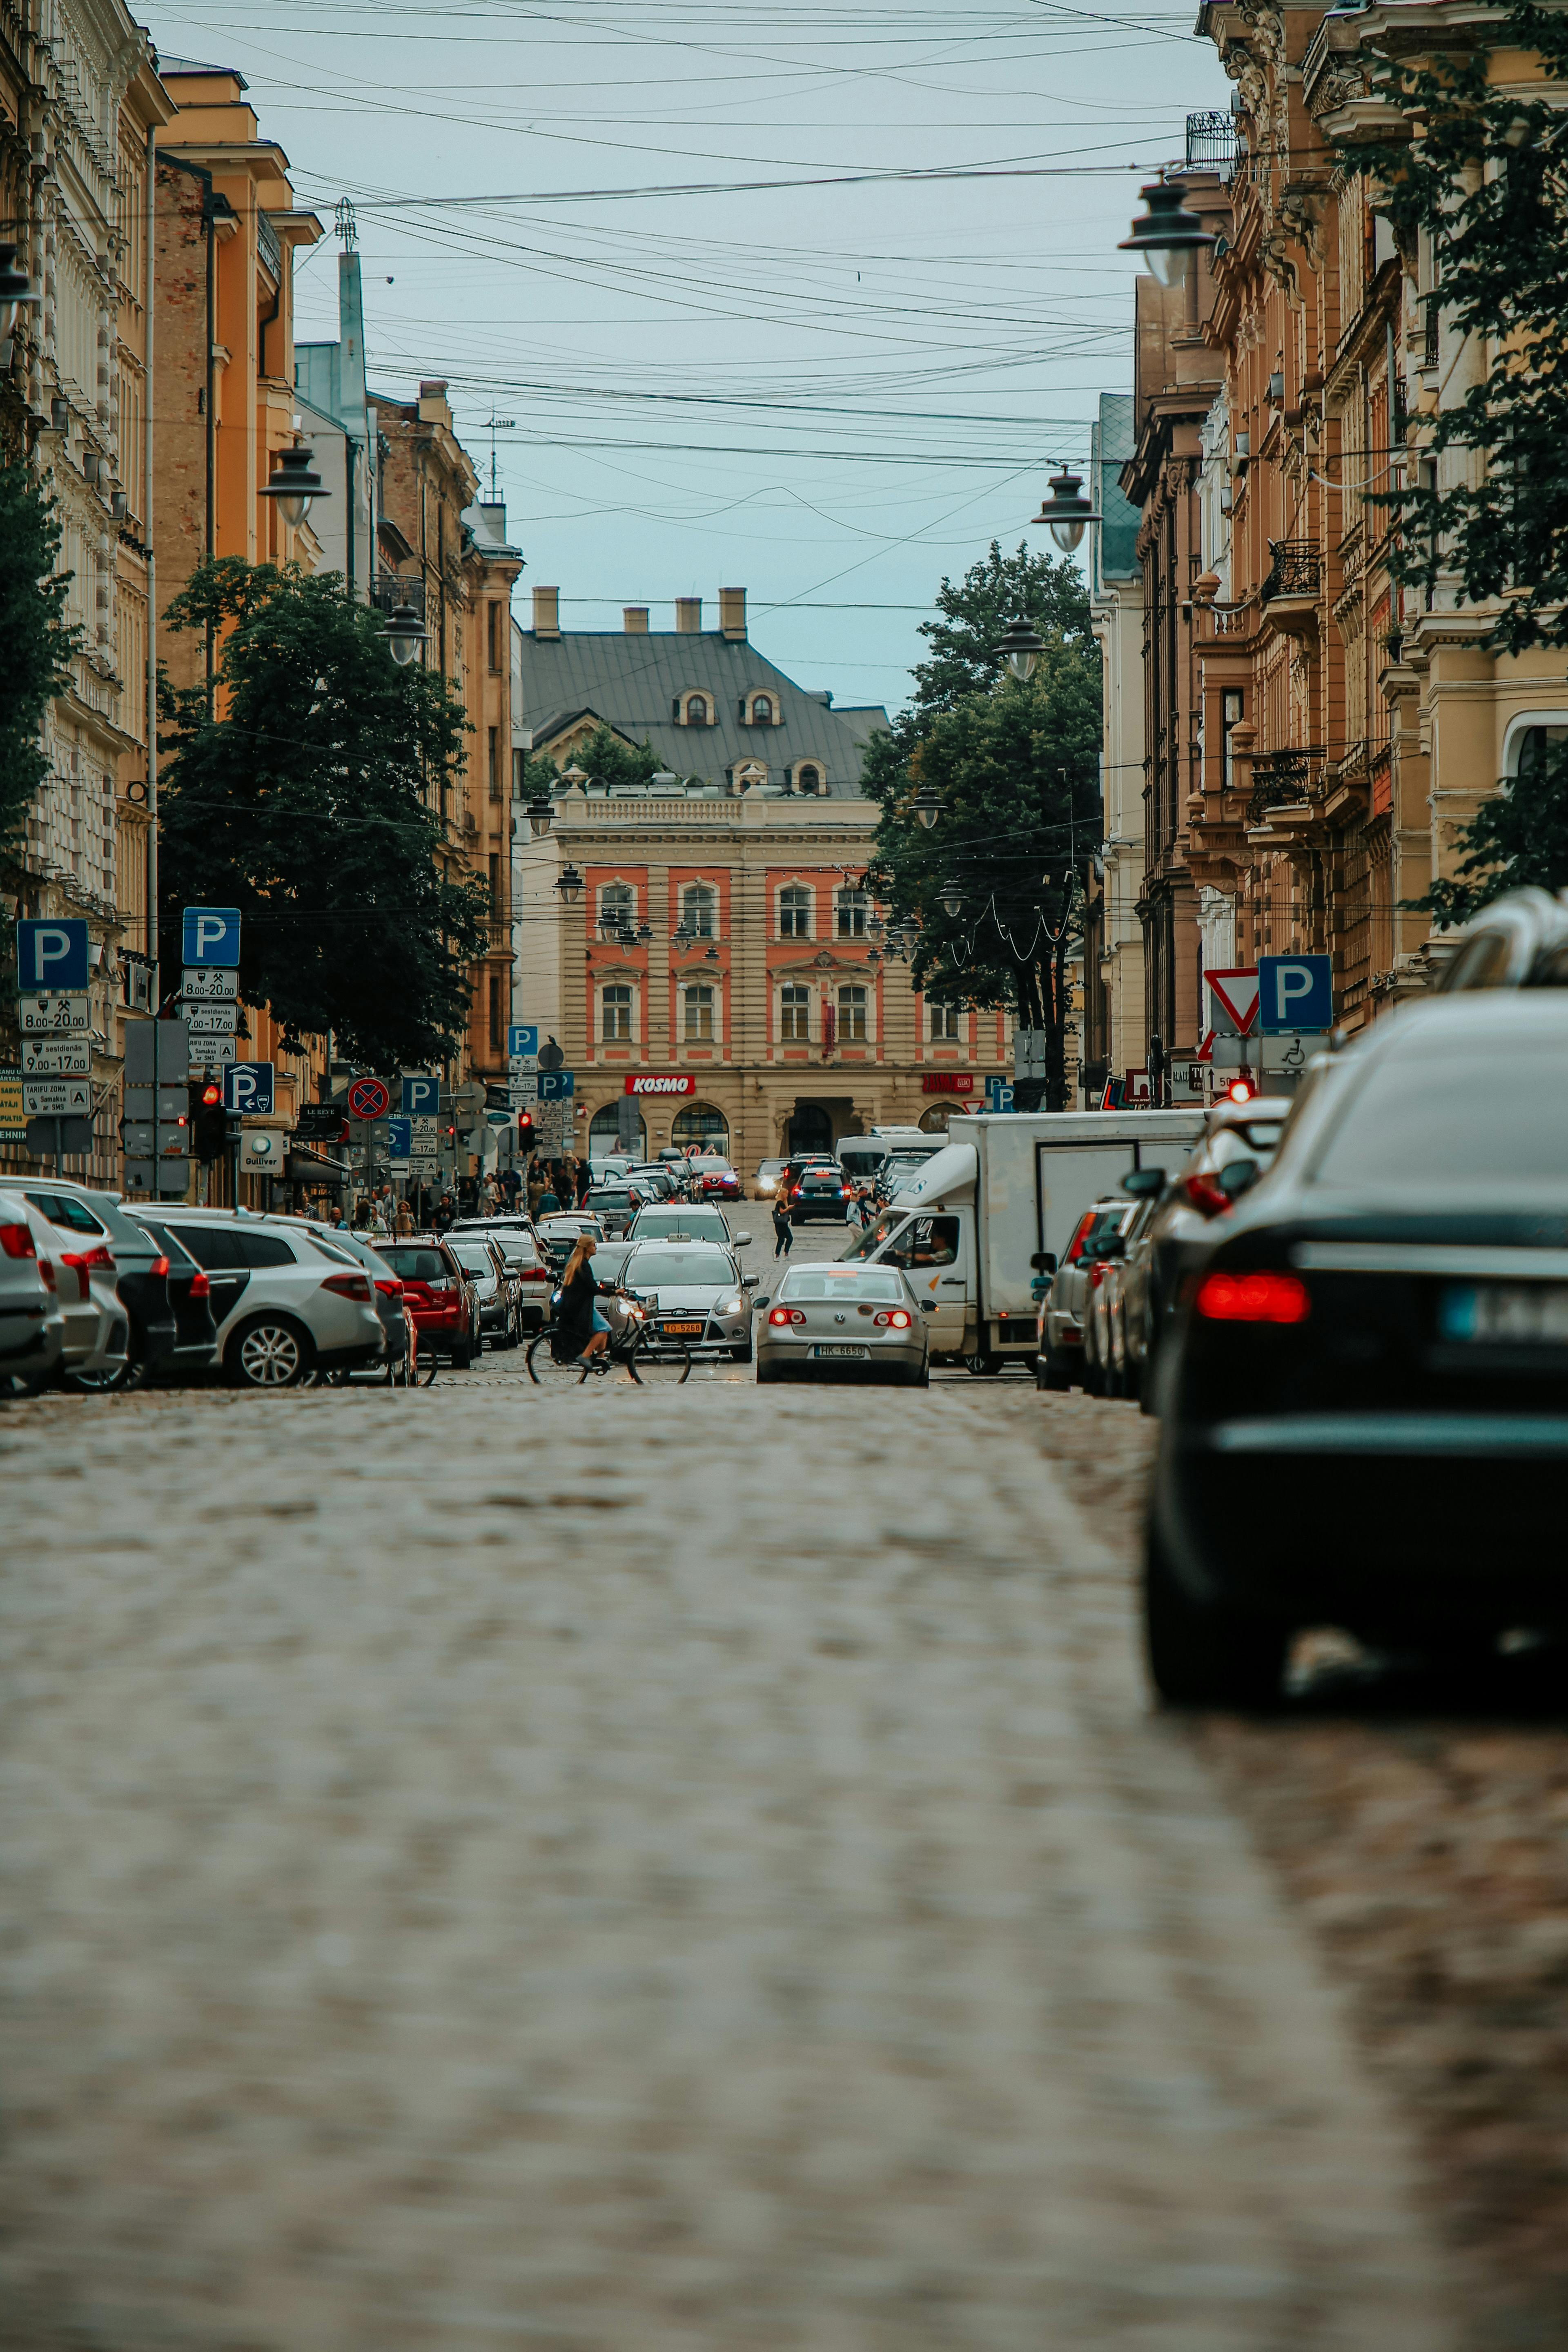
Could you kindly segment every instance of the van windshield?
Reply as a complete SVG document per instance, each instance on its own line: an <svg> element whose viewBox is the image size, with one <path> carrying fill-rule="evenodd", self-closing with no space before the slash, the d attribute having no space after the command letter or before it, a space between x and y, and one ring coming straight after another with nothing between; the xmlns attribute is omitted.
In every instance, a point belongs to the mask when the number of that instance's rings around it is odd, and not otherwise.
<svg viewBox="0 0 1568 2352"><path fill-rule="evenodd" d="M879 1252L881 1262L902 1268L952 1265L957 1260L960 1232L957 1216L919 1216L912 1218L889 1213L841 1254L841 1260L863 1259Z"/></svg>

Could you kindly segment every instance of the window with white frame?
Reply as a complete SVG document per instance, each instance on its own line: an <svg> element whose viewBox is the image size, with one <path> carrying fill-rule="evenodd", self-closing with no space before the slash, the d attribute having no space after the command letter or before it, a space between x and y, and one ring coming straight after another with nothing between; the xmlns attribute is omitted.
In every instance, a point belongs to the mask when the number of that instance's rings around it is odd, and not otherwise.
<svg viewBox="0 0 1568 2352"><path fill-rule="evenodd" d="M929 1005L931 1039L934 1042L955 1042L961 1039L962 1009L954 1003L933 1003Z"/></svg>
<svg viewBox="0 0 1568 2352"><path fill-rule="evenodd" d="M709 724L710 713L708 699L701 694L691 694L686 698L685 723L689 726L705 726Z"/></svg>
<svg viewBox="0 0 1568 2352"><path fill-rule="evenodd" d="M774 709L772 698L764 693L752 696L751 709L751 723L757 725L770 725L773 723Z"/></svg>
<svg viewBox="0 0 1568 2352"><path fill-rule="evenodd" d="M632 1038L633 992L630 984L607 984L601 991L601 1036L605 1043L630 1042Z"/></svg>
<svg viewBox="0 0 1568 2352"><path fill-rule="evenodd" d="M815 795L820 793L823 787L823 775L820 767L809 762L801 765L797 772L796 780L798 789L803 794Z"/></svg>
<svg viewBox="0 0 1568 2352"><path fill-rule="evenodd" d="M694 938L711 939L717 936L718 893L711 886L695 882L683 890L681 898L682 917L689 934Z"/></svg>
<svg viewBox="0 0 1568 2352"><path fill-rule="evenodd" d="M839 939L860 939L865 937L869 910L868 896L863 889L845 887L838 891L837 898L837 932Z"/></svg>
<svg viewBox="0 0 1568 2352"><path fill-rule="evenodd" d="M684 1035L687 1042L711 1042L715 1035L715 988L704 982L687 985L684 991Z"/></svg>
<svg viewBox="0 0 1568 2352"><path fill-rule="evenodd" d="M785 983L781 990L781 1013L780 1032L783 1042L808 1043L810 1034L810 992L805 986L796 983Z"/></svg>
<svg viewBox="0 0 1568 2352"><path fill-rule="evenodd" d="M779 899L779 932L781 937L804 939L811 937L812 893L804 886L791 883L781 890Z"/></svg>
<svg viewBox="0 0 1568 2352"><path fill-rule="evenodd" d="M865 1042L868 1036L868 989L858 985L843 985L837 991L837 1029L840 1042Z"/></svg>
<svg viewBox="0 0 1568 2352"><path fill-rule="evenodd" d="M601 928L614 929L623 923L637 923L637 895L634 887L627 883L616 881L605 885L600 894L599 908Z"/></svg>

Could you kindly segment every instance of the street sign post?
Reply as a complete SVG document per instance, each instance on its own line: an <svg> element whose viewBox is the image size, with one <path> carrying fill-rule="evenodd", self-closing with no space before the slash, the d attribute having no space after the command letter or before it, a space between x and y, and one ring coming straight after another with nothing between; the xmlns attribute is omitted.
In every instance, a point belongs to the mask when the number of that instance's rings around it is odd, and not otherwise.
<svg viewBox="0 0 1568 2352"><path fill-rule="evenodd" d="M242 1173L279 1176L284 1172L288 1139L280 1129L247 1131L241 1135L239 1146L239 1165Z"/></svg>
<svg viewBox="0 0 1568 2352"><path fill-rule="evenodd" d="M187 1192L190 1169L190 1131L187 1079L190 1056L188 1034L183 1020L132 1023L124 1034L124 1112L125 1181L128 1193L146 1193L156 1199L183 1199Z"/></svg>
<svg viewBox="0 0 1568 2352"><path fill-rule="evenodd" d="M1327 954L1258 958L1258 994L1259 1025L1264 1034L1304 1035L1324 1033L1332 1026L1332 959Z"/></svg>
<svg viewBox="0 0 1568 2352"><path fill-rule="evenodd" d="M533 1107L541 1098L541 1074L535 1072L512 1075L509 1084L509 1104L512 1110Z"/></svg>
<svg viewBox="0 0 1568 2352"><path fill-rule="evenodd" d="M89 987L90 947L89 924L85 919L69 918L17 921L17 989L24 994L62 994L85 992Z"/></svg>
<svg viewBox="0 0 1568 2352"><path fill-rule="evenodd" d="M234 1002L237 994L237 971L233 968L217 967L207 969L197 967L185 967L183 973L182 994L184 1001Z"/></svg>
<svg viewBox="0 0 1568 2352"><path fill-rule="evenodd" d="M234 1036L237 1030L237 1005L232 1002L200 1002L190 1003L185 1014L186 1024L193 1044L198 1046L204 1039L216 1036Z"/></svg>
<svg viewBox="0 0 1568 2352"><path fill-rule="evenodd" d="M224 1072L224 1106L226 1111L249 1116L270 1115L274 1112L275 1083L274 1064L267 1062L233 1063Z"/></svg>
<svg viewBox="0 0 1568 2352"><path fill-rule="evenodd" d="M239 909L188 906L184 911L183 932L183 961L185 968L235 968L239 965L241 917Z"/></svg>
<svg viewBox="0 0 1568 2352"><path fill-rule="evenodd" d="M90 1118L91 1107L90 1077L74 1076L30 1079L24 1076L22 1090L24 1108L29 1118L79 1117Z"/></svg>
<svg viewBox="0 0 1568 2352"><path fill-rule="evenodd" d="M89 1077L91 1067L91 1041L85 1035L64 1034L47 1036L24 1035L21 1045L23 1077L77 1075Z"/></svg>
<svg viewBox="0 0 1568 2352"><path fill-rule="evenodd" d="M537 1024L511 1024L508 1029L508 1058L512 1066L527 1069L538 1068L540 1032Z"/></svg>
<svg viewBox="0 0 1568 2352"><path fill-rule="evenodd" d="M383 1082L374 1077L361 1077L350 1087L348 1097L348 1108L351 1117L361 1121L376 1121L386 1116L390 1103L390 1091Z"/></svg>
<svg viewBox="0 0 1568 2352"><path fill-rule="evenodd" d="M400 1114L405 1118L434 1118L438 1115L440 1100L440 1080L438 1075L403 1074L400 1083Z"/></svg>
<svg viewBox="0 0 1568 2352"><path fill-rule="evenodd" d="M987 1110L993 1113L1007 1113L1013 1111L1015 1105L1015 1091L1013 1083L1005 1078L993 1076L986 1079Z"/></svg>
<svg viewBox="0 0 1568 2352"><path fill-rule="evenodd" d="M1215 969L1204 972L1204 982L1211 997L1209 1026L1216 1035L1246 1035L1254 1033L1258 1024L1258 971L1256 967Z"/></svg>
<svg viewBox="0 0 1568 2352"><path fill-rule="evenodd" d="M386 1124L389 1154L394 1160L408 1160L411 1156L413 1121L409 1118L395 1116L389 1118Z"/></svg>
<svg viewBox="0 0 1568 2352"><path fill-rule="evenodd" d="M89 998L84 994L44 993L26 996L18 1000L18 1024L23 1036L68 1033L86 1033L89 1026Z"/></svg>
<svg viewBox="0 0 1568 2352"><path fill-rule="evenodd" d="M574 1073L566 1069L541 1070L539 1078L538 1099L542 1103L571 1101L574 1097Z"/></svg>

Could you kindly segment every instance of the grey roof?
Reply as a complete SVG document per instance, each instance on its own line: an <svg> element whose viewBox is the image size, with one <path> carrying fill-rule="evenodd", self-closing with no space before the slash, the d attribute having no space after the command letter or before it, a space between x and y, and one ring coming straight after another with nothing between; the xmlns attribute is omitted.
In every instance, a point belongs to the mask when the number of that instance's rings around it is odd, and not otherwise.
<svg viewBox="0 0 1568 2352"><path fill-rule="evenodd" d="M718 784L741 760L766 761L771 782L779 782L803 760L820 764L830 797L858 797L864 741L875 727L889 724L880 707L838 712L822 697L802 689L748 642L727 640L720 631L652 633L565 631L556 641L520 629L523 707L513 717L543 747L553 731L589 710L637 744L647 740L669 770ZM689 690L707 695L718 722L704 728L678 724L671 714L675 699ZM753 690L767 691L775 698L782 722L770 727L741 723L741 698Z"/></svg>
<svg viewBox="0 0 1568 2352"><path fill-rule="evenodd" d="M234 79L242 89L247 89L249 86L246 77L237 68L174 57L163 52L155 52L159 75L203 75L222 76Z"/></svg>
<svg viewBox="0 0 1568 2352"><path fill-rule="evenodd" d="M1132 394L1104 394L1100 396L1098 420L1091 428L1090 490L1103 520L1094 532L1093 575L1096 587L1105 579L1120 580L1136 577L1140 572L1135 546L1142 516L1119 487L1121 466L1134 454L1137 440Z"/></svg>

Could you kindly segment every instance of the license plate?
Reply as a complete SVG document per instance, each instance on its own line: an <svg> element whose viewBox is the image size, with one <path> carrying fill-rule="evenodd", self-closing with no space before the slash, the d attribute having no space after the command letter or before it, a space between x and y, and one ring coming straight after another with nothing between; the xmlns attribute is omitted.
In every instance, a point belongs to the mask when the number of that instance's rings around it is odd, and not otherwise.
<svg viewBox="0 0 1568 2352"><path fill-rule="evenodd" d="M819 1343L813 1348L813 1356L818 1359L837 1359L868 1360L869 1350L867 1346L832 1343Z"/></svg>
<svg viewBox="0 0 1568 2352"><path fill-rule="evenodd" d="M704 1327L701 1321L664 1322L659 1328L668 1336L701 1336Z"/></svg>
<svg viewBox="0 0 1568 2352"><path fill-rule="evenodd" d="M1540 1284L1489 1284L1449 1287L1441 1296L1438 1317L1439 1335L1447 1341L1496 1346L1568 1346L1568 1286Z"/></svg>

